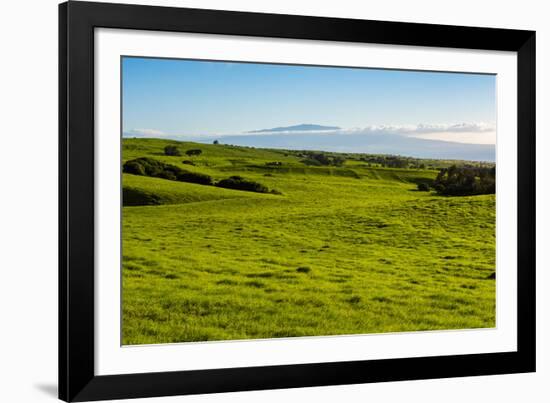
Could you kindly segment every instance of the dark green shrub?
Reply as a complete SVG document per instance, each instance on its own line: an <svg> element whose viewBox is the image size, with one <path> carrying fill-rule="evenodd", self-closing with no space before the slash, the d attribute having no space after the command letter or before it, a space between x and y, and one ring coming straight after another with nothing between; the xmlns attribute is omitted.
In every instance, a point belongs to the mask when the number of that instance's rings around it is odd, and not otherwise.
<svg viewBox="0 0 550 403"><path fill-rule="evenodd" d="M160 171L156 177L164 179L172 180L176 180L177 178L175 174L171 171L167 170Z"/></svg>
<svg viewBox="0 0 550 403"><path fill-rule="evenodd" d="M163 166L163 170L164 172L168 172L174 175L175 176L183 171L182 169L176 166L168 164L164 164Z"/></svg>
<svg viewBox="0 0 550 403"><path fill-rule="evenodd" d="M310 158L316 160L322 165L330 165L331 161L331 160L326 154L322 153L309 153Z"/></svg>
<svg viewBox="0 0 550 403"><path fill-rule="evenodd" d="M181 153L177 146L171 145L169 145L165 147L164 150L165 155L170 156L181 156Z"/></svg>
<svg viewBox="0 0 550 403"><path fill-rule="evenodd" d="M230 178L219 181L216 186L224 188L239 190L249 191L263 193L268 193L269 189L265 186L257 182L247 180L239 176L231 176Z"/></svg>
<svg viewBox="0 0 550 403"><path fill-rule="evenodd" d="M132 160L126 162L123 166L123 172L128 173L149 176L158 176L164 169L165 164L152 158L143 157Z"/></svg>
<svg viewBox="0 0 550 403"><path fill-rule="evenodd" d="M331 165L337 166L341 166L344 164L345 160L343 157L339 156L333 156L331 160Z"/></svg>
<svg viewBox="0 0 550 403"><path fill-rule="evenodd" d="M159 196L152 193L133 188L123 187L122 198L123 206L134 206L153 205L157 205L162 204L162 200Z"/></svg>
<svg viewBox="0 0 550 403"><path fill-rule="evenodd" d="M310 152L308 151L298 156L306 157L300 161L306 165L313 166L341 166L345 163L345 158L339 155L329 155L324 153L314 152Z"/></svg>
<svg viewBox="0 0 550 403"><path fill-rule="evenodd" d="M198 149L191 149L186 151L186 155L191 156L197 156L202 154L202 150Z"/></svg>
<svg viewBox="0 0 550 403"><path fill-rule="evenodd" d="M178 181L194 183L206 185L212 185L212 180L211 176L205 174L183 171L182 171L176 175L178 176L176 177Z"/></svg>
<svg viewBox="0 0 550 403"><path fill-rule="evenodd" d="M127 161L123 166L123 172L136 175L142 175L142 176L146 174L144 167L139 162L133 161Z"/></svg>
<svg viewBox="0 0 550 403"><path fill-rule="evenodd" d="M171 180L209 185L213 184L212 178L208 175L186 171L176 166L164 163L150 158L144 157L129 161L127 161L123 166L123 172L128 173Z"/></svg>
<svg viewBox="0 0 550 403"><path fill-rule="evenodd" d="M308 158L306 159L301 160L302 163L309 166L322 166L322 163L315 159Z"/></svg>
<svg viewBox="0 0 550 403"><path fill-rule="evenodd" d="M195 163L193 161L189 160L183 160L182 163L188 165L193 165L194 167Z"/></svg>
<svg viewBox="0 0 550 403"><path fill-rule="evenodd" d="M429 184L422 182L424 183L419 183L417 186L418 191L429 191L430 189Z"/></svg>

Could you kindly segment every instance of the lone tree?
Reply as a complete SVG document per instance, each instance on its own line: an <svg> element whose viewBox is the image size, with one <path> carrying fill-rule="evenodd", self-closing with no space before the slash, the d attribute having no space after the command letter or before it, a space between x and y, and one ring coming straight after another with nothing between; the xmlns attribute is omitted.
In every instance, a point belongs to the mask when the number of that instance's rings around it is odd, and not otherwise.
<svg viewBox="0 0 550 403"><path fill-rule="evenodd" d="M191 150L187 150L186 153L189 156L197 156L202 154L202 150L198 149L189 149Z"/></svg>
<svg viewBox="0 0 550 403"><path fill-rule="evenodd" d="M215 145L219 144L219 141L218 140L214 140L213 143Z"/></svg>
<svg viewBox="0 0 550 403"><path fill-rule="evenodd" d="M164 150L165 155L170 156L181 156L181 152L180 151L176 146L172 145L169 145L165 147Z"/></svg>

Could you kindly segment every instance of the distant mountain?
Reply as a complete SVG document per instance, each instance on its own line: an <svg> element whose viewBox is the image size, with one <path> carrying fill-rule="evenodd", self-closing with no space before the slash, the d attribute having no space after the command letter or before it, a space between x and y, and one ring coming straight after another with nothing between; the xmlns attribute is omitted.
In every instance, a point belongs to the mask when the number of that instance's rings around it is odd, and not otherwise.
<svg viewBox="0 0 550 403"><path fill-rule="evenodd" d="M311 124L301 124L297 125L284 127L279 127L268 129L254 130L247 133L262 133L283 132L309 131L319 131L338 130L342 128L335 126L327 126Z"/></svg>

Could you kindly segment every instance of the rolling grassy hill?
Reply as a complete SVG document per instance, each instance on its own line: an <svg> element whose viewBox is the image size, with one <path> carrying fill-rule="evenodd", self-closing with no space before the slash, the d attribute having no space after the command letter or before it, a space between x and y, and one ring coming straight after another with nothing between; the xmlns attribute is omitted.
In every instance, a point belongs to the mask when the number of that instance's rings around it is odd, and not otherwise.
<svg viewBox="0 0 550 403"><path fill-rule="evenodd" d="M495 196L447 197L416 191L416 183L435 179L436 170L373 168L356 161L348 161L342 166L305 166L296 152L149 139L123 139L123 161L144 157L150 157L186 170L211 175L215 182L236 174L278 190L280 195L249 192L127 174L123 175L123 188L153 195L160 205L123 207L123 344L134 344L388 332L495 327L495 281L489 277L495 272ZM201 148L201 156L165 156L163 150L167 144L177 145L182 150Z"/></svg>

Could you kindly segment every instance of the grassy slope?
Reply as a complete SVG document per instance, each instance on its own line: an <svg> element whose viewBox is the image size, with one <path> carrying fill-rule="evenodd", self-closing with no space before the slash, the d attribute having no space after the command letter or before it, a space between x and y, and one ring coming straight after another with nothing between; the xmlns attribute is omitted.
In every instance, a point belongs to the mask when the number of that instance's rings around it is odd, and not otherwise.
<svg viewBox="0 0 550 403"><path fill-rule="evenodd" d="M283 152L214 145L180 144L182 149L201 148L204 154L199 157L164 157L161 152L169 140L124 140L123 160L148 156L220 179L237 174L282 191L282 196L258 194L128 175L124 175L122 184L162 194L171 205L135 207L125 207L123 211L123 344L130 344L422 330L491 327L495 326L495 282L486 278L495 270L495 196L447 198L415 191L415 182L436 176L434 171L370 168L357 164L337 168L306 167L294 156L285 156ZM283 161L283 167L265 167L268 161ZM192 159L197 166L181 165L183 159Z"/></svg>

